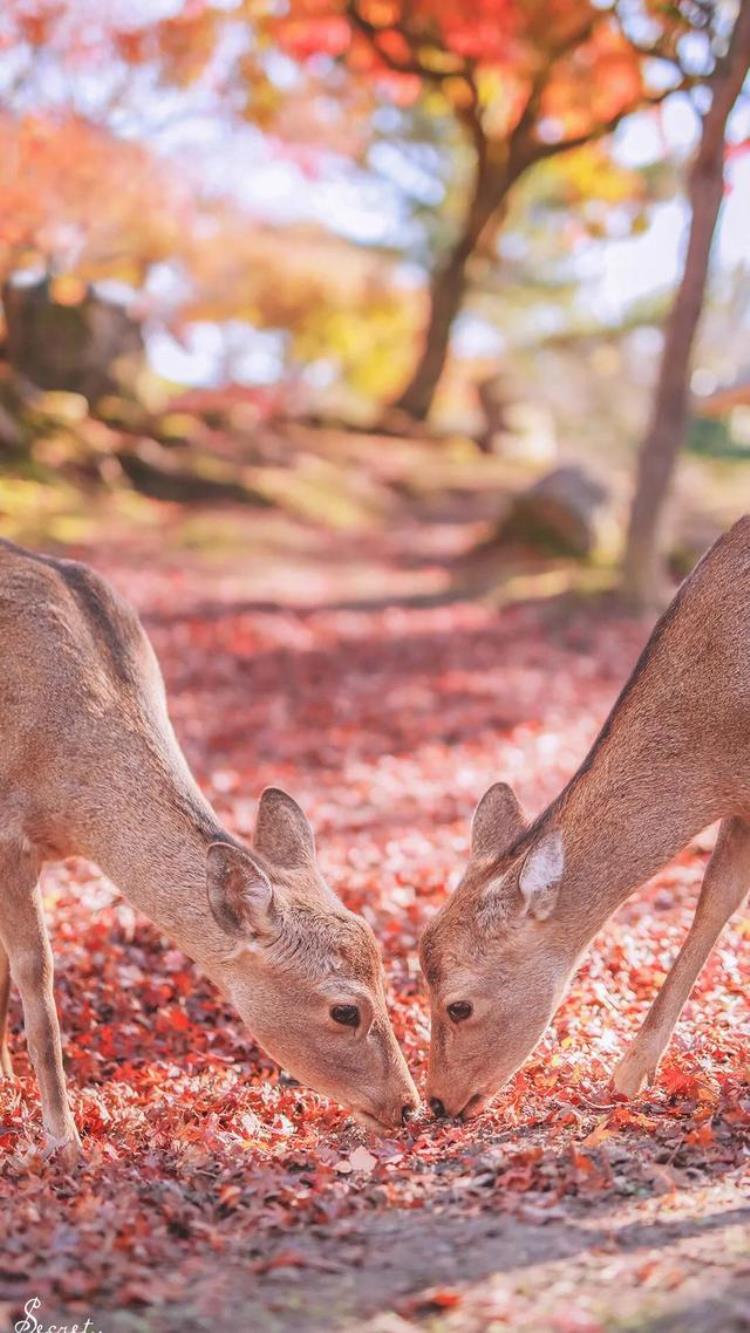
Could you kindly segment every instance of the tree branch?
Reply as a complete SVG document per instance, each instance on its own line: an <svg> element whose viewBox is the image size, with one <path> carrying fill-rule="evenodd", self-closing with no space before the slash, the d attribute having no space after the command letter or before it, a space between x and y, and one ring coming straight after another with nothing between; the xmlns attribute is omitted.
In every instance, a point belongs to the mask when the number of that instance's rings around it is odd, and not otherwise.
<svg viewBox="0 0 750 1333"><path fill-rule="evenodd" d="M347 0L346 13L354 28L367 38L376 53L385 66L394 72L418 77L434 84L440 85L448 78L463 78L469 80L471 69L468 61L457 58L458 62L453 70L443 70L433 69L416 59L413 53L414 47L412 35L400 24L391 24L386 31L397 32L408 46L413 58L407 61L400 61L381 46L382 30L364 16L358 8L356 0ZM454 54L433 43L433 48L443 56Z"/></svg>
<svg viewBox="0 0 750 1333"><path fill-rule="evenodd" d="M658 107L669 97L680 91L684 91L701 81L694 78L688 78L677 87L665 89L636 106L627 106L589 130L562 140L546 143L533 140L527 151L526 164L530 165L568 151L585 146L587 143L597 141L614 131L624 119L631 115Z"/></svg>

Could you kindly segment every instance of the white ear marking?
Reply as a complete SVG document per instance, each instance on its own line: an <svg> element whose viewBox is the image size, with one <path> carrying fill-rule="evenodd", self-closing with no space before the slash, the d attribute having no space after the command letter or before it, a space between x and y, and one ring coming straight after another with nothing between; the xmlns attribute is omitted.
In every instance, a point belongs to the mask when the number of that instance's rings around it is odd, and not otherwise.
<svg viewBox="0 0 750 1333"><path fill-rule="evenodd" d="M557 895L557 887L563 875L565 862L562 834L559 830L553 830L531 849L524 862L519 879L519 888L529 913L543 920L550 915L554 907Z"/></svg>

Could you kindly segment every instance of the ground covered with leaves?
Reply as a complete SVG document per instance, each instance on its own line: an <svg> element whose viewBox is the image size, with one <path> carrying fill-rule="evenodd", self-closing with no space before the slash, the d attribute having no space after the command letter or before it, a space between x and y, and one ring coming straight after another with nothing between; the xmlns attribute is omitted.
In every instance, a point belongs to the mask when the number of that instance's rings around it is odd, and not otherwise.
<svg viewBox="0 0 750 1333"><path fill-rule="evenodd" d="M687 929L713 838L708 832L630 900L602 932L540 1048L489 1112L467 1126L418 1120L393 1139L365 1138L343 1111L288 1081L263 1054L190 963L84 862L46 869L44 881L71 1093L87 1156L74 1175L41 1162L38 1101L14 1000L12 1041L19 1079L1 1086L0 1306L11 1325L31 1297L44 1324L92 1320L102 1331L237 1328L460 1333L503 1328L585 1333L617 1328L734 1330L750 1326L750 1208L747 1204L750 1122L747 1050L748 917L740 913L724 934L684 1013L655 1087L633 1104L612 1100L607 1077L641 1020ZM513 782L531 813L552 797L580 761L642 645L649 626L566 599L507 602L388 598L393 579L418 566L421 582L442 567L437 527L416 562L413 533L374 549L342 536L304 574L282 574L267 550L260 565L251 544L213 563L151 544L135 552L104 541L85 553L137 604L163 663L175 726L202 785L231 829L250 837L258 793L268 782L284 786L301 801L315 826L324 872L348 905L366 916L384 944L397 1031L418 1080L423 1076L429 1024L417 964L417 935L457 881L466 857L470 813L487 784L501 776Z"/></svg>

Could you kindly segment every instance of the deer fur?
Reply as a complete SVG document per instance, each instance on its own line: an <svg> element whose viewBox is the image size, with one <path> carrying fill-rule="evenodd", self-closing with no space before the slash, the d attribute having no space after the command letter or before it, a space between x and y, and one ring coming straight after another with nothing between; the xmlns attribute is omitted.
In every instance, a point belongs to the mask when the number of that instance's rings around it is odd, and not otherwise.
<svg viewBox="0 0 750 1333"><path fill-rule="evenodd" d="M319 874L312 831L300 807L285 793L269 788L261 799L253 850L245 849L222 825L194 780L170 724L162 679L156 658L134 610L103 579L83 564L40 556L0 542L0 1077L12 1075L5 1025L11 973L21 994L28 1044L40 1090L48 1149L74 1160L79 1143L66 1092L60 1033L53 995L53 961L43 919L38 877L42 862L78 855L93 860L130 900L207 972L269 1053L303 1082L353 1108L368 1124L399 1125L419 1100L388 1019L382 962L371 928L339 901ZM333 1021L333 1007L357 1005L357 1027Z"/></svg>
<svg viewBox="0 0 750 1333"><path fill-rule="evenodd" d="M721 826L689 934L638 1035L613 1074L615 1090L632 1097L652 1078L688 994L718 935L750 887L750 517L744 517L713 546L686 581L657 625L588 756L557 799L529 826L509 786L497 783L482 798L474 817L469 865L458 888L427 928L421 942L422 967L430 989L432 1030L427 1093L436 1114L476 1115L526 1059L545 1030L588 943L635 887L655 874L700 830L720 819Z"/></svg>

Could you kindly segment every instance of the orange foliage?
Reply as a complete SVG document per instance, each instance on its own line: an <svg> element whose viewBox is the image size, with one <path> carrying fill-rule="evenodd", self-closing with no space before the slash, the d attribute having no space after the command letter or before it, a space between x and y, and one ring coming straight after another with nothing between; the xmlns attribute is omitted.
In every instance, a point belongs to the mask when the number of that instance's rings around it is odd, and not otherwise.
<svg viewBox="0 0 750 1333"><path fill-rule="evenodd" d="M543 141L552 142L595 134L620 115L648 100L642 52L632 43L619 20L616 7L606 11L585 0L430 0L292 0L286 15L274 23L274 33L285 50L300 62L320 53L344 59L352 70L376 80L392 99L401 103L416 99L424 87L439 88L459 114L474 105L489 118L488 132L495 139L511 135L533 92L535 124L541 128ZM665 23L680 23L678 12L672 20L662 17L661 36L665 37Z"/></svg>
<svg viewBox="0 0 750 1333"><path fill-rule="evenodd" d="M43 48L46 54L77 68L110 66L118 60L135 67L151 61L170 82L185 85L200 76L213 55L219 24L227 15L206 0L184 0L173 15L155 21L142 6L140 22L133 15L132 6L124 3L99 3L95 0L4 0L0 10L0 50L27 46L32 57Z"/></svg>
<svg viewBox="0 0 750 1333"><path fill-rule="evenodd" d="M7 115L0 118L0 197L4 203L0 215L0 276L14 268L40 262L53 271L75 271L87 277L116 276L136 283L150 264L179 250L190 209L190 196L184 187L140 145L115 140L105 131L77 117L27 116L17 119Z"/></svg>
<svg viewBox="0 0 750 1333"><path fill-rule="evenodd" d="M511 36L517 25L517 6L511 0L400 0L360 0L356 11L376 37L381 51L398 63L409 64L418 45L425 51L438 48L462 58L506 64L512 52ZM339 55L369 50L369 67L389 69L388 60L379 60L377 51L367 43L352 25L346 0L295 0L287 16L278 22L287 49L301 60L321 51Z"/></svg>

